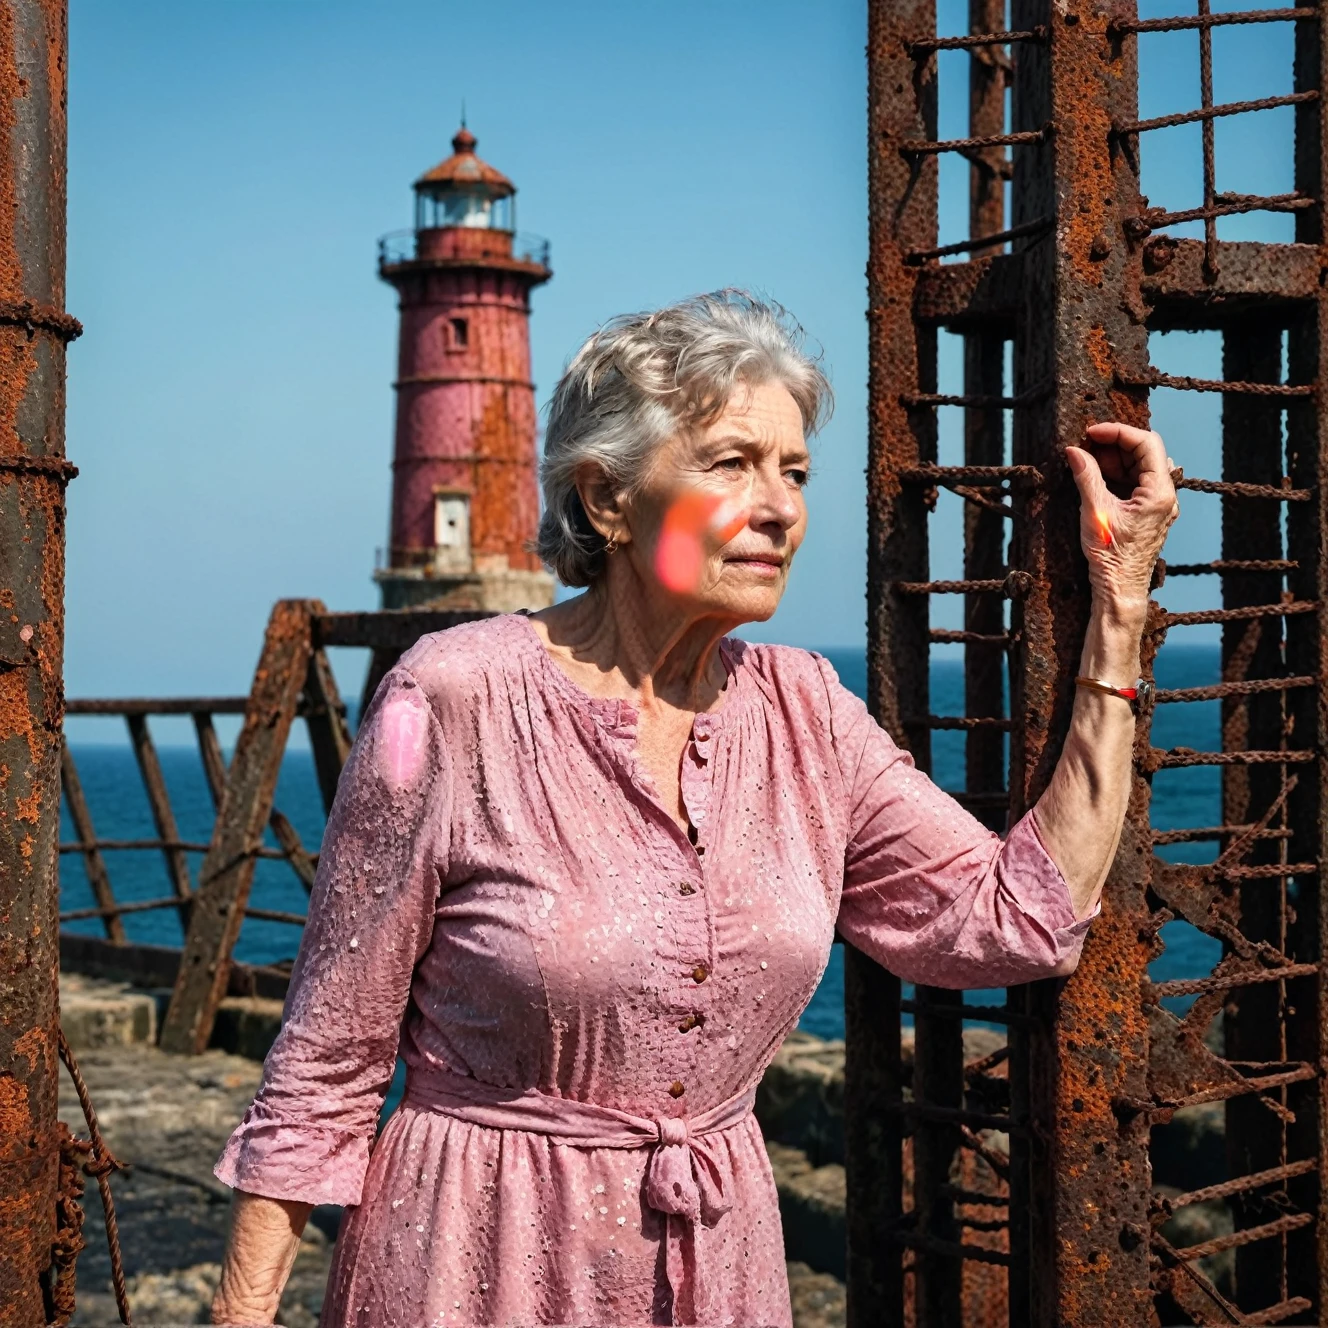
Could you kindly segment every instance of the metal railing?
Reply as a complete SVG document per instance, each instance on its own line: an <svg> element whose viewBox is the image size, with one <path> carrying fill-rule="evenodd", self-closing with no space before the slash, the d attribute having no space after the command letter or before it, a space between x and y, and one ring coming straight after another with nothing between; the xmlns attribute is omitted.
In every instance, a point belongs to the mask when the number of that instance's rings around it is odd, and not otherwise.
<svg viewBox="0 0 1328 1328"><path fill-rule="evenodd" d="M380 268L417 261L418 257L418 232L412 228L386 234L378 240L378 259ZM547 268L550 262L551 248L549 239L533 233L523 232L504 232L512 236L512 257L518 261L531 263Z"/></svg>

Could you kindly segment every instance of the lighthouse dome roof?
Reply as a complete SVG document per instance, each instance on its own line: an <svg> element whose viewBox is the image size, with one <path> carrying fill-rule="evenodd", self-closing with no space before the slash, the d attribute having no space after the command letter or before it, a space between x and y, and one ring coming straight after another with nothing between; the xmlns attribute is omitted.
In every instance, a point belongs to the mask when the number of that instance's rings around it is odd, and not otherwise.
<svg viewBox="0 0 1328 1328"><path fill-rule="evenodd" d="M507 177L477 156L475 150L477 140L464 123L452 140L453 154L418 178L413 186L417 192L441 193L453 188L473 189L482 185L490 195L495 198L513 195L517 189Z"/></svg>

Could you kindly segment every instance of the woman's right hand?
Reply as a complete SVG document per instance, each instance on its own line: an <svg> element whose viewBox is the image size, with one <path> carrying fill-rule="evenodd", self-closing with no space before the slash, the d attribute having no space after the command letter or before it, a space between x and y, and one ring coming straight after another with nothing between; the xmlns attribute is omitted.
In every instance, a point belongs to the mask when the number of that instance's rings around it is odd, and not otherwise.
<svg viewBox="0 0 1328 1328"><path fill-rule="evenodd" d="M231 1227L219 1285L209 1312L213 1325L274 1325L282 1293L297 1253L303 1231L313 1206L307 1203L272 1199L236 1190L234 1196Z"/></svg>

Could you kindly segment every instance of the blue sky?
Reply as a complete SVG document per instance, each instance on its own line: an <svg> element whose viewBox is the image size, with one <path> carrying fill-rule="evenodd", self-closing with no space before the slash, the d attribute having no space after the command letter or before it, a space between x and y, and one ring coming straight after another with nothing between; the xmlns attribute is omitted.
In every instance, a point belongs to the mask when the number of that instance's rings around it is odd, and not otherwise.
<svg viewBox="0 0 1328 1328"><path fill-rule="evenodd" d="M811 533L780 615L753 636L828 647L863 641L865 564L865 9L861 1L714 0L651 6L604 2L479 4L278 0L183 4L71 0L69 308L88 329L69 356L68 451L83 473L70 488L67 681L71 696L246 691L270 604L280 596L315 596L340 609L377 607L370 571L386 535L396 322L393 293L375 278L375 239L411 221L410 180L447 154L463 96L481 154L518 183L518 225L551 239L555 279L534 294L534 373L542 404L572 349L605 317L727 284L749 286L782 300L822 346L839 397L836 417L817 445ZM1219 189L1289 190L1289 111L1218 123ZM1290 91L1289 29L1217 32L1217 99ZM1145 115L1198 104L1197 39L1189 34L1144 41ZM1216 474L1218 400L1155 393L1157 420L1190 473ZM1144 152L1145 190L1156 205L1198 203L1198 126L1153 135ZM1160 337L1154 359L1163 369L1218 377L1214 337ZM1214 557L1217 507L1193 496L1171 558ZM964 55L944 56L942 134L964 132ZM960 235L966 202L961 164L943 175L942 239ZM936 520L937 574L957 573L957 512L944 508ZM1290 223L1278 218L1224 223L1223 238L1288 238ZM957 390L957 346L945 339L942 390ZM942 420L942 459L956 459L957 419ZM961 30L964 7L944 0L941 30Z"/></svg>

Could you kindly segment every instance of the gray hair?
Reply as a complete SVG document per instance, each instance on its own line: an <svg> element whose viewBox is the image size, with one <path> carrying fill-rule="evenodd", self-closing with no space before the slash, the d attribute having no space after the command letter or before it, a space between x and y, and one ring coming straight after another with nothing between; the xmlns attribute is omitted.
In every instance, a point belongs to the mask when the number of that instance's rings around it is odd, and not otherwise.
<svg viewBox="0 0 1328 1328"><path fill-rule="evenodd" d="M589 520L576 488L576 472L586 463L595 463L619 492L630 493L645 479L657 448L682 428L710 422L724 410L737 384L781 383L795 399L808 437L822 427L832 408L832 390L818 359L803 351L804 332L780 305L739 290L729 289L693 297L653 312L619 316L602 325L575 354L555 390L550 405L540 472L545 507L534 548L544 563L569 587L589 586L603 572L605 541Z"/></svg>

